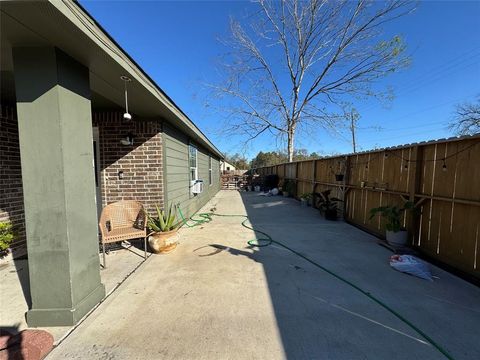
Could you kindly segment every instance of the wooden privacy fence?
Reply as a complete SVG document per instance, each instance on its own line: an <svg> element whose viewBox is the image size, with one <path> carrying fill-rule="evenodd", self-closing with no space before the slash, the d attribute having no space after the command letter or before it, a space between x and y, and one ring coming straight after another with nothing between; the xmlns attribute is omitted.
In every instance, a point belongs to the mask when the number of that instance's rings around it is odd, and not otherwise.
<svg viewBox="0 0 480 360"><path fill-rule="evenodd" d="M344 199L344 220L384 237L384 222L378 216L369 221L369 210L374 207L389 205L401 206L408 200L415 202L420 210L418 214L406 214L402 222L409 232L409 237L412 245L428 256L473 276L476 280L480 279L480 135L460 138L455 138L327 158L290 163L256 169L259 175L277 174L281 180L290 179L296 181L296 198L303 193L319 192L331 188L332 195ZM344 175L343 180L339 181L337 175Z"/></svg>

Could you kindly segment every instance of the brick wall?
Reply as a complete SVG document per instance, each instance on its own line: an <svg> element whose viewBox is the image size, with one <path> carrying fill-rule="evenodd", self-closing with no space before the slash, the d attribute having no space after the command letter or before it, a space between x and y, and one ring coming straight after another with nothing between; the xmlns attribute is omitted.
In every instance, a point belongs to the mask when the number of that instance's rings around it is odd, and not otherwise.
<svg viewBox="0 0 480 360"><path fill-rule="evenodd" d="M24 247L25 243L25 226L22 183L20 153L18 133L18 124L15 109L0 105L0 221L11 221L15 228L17 236L11 249L19 249Z"/></svg>
<svg viewBox="0 0 480 360"><path fill-rule="evenodd" d="M93 126L99 127L100 163L101 169L102 201L103 205L121 200L137 200L143 203L148 211L152 211L155 205L163 206L163 198L162 130L160 121L148 121L134 120L128 123L124 122L120 113L102 113L93 115ZM12 249L19 250L18 254L22 255L25 251L26 240L19 141L18 134L18 124L14 108L10 108L0 105L0 221L10 220L16 228L18 236ZM120 144L120 139L130 133L134 135L134 144L127 146ZM118 171L123 171L123 179L118 178Z"/></svg>
<svg viewBox="0 0 480 360"><path fill-rule="evenodd" d="M102 205L121 200L137 200L143 203L148 211L152 211L155 205L163 206L163 179L161 121L144 121L137 119L127 122L123 121L121 113L94 113L93 118L93 125L99 128L100 155L102 194ZM125 137L130 133L134 135L134 144L125 146L120 143L121 139ZM123 179L119 179L118 172L123 170Z"/></svg>

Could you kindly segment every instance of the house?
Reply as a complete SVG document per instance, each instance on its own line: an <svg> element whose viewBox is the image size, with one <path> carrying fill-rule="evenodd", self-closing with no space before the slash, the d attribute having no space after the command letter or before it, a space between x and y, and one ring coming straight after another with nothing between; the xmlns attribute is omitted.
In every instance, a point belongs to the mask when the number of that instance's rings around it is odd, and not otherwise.
<svg viewBox="0 0 480 360"><path fill-rule="evenodd" d="M224 159L221 163L221 170L222 172L227 171L232 171L236 170L236 167L230 163L225 160Z"/></svg>
<svg viewBox="0 0 480 360"><path fill-rule="evenodd" d="M105 291L100 279L100 267L98 253L98 217L103 205L123 199L135 199L143 203L149 211L156 205L178 203L186 216L192 215L220 189L220 163L224 156L182 111L77 2L66 1L4 2L0 4L1 22L0 173L0 221L9 220L17 227L18 239L11 247L19 253L25 242L28 252L30 287L32 304L27 316L29 326L54 326L74 324L104 298ZM127 103L131 120L125 115Z"/></svg>

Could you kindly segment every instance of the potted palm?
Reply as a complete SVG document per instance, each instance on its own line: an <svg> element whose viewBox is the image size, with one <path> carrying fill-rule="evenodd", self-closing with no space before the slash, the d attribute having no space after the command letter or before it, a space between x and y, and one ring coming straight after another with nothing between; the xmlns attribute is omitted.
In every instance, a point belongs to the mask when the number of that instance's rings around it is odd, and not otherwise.
<svg viewBox="0 0 480 360"><path fill-rule="evenodd" d="M155 217L148 216L148 220L147 225L150 231L148 241L150 246L154 253L167 253L175 249L178 243L169 241L169 239L177 233L178 229L178 222L176 221L177 215L177 206L172 204L171 203L168 209L162 210L156 205L157 216Z"/></svg>
<svg viewBox="0 0 480 360"><path fill-rule="evenodd" d="M342 200L334 197L330 197L331 190L327 190L320 193L315 193L321 202L318 205L319 210L324 216L326 220L330 220L334 221L338 219L338 205Z"/></svg>
<svg viewBox="0 0 480 360"><path fill-rule="evenodd" d="M386 220L385 229L386 227L386 238L387 242L393 245L398 246L405 246L407 242L408 238L408 233L406 229L401 225L401 221L403 213L407 211L414 211L415 207L414 203L408 200L403 207L393 206L383 206L375 208L370 209L370 220L378 214Z"/></svg>

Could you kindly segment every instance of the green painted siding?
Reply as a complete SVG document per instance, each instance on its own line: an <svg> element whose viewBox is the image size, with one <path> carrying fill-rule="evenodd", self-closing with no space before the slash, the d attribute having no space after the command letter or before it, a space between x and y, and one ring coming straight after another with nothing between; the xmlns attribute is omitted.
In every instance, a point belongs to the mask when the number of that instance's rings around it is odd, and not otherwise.
<svg viewBox="0 0 480 360"><path fill-rule="evenodd" d="M27 237L30 290L32 304L27 314L28 326L70 326L76 323L104 297L105 290L100 278L94 176L92 163L93 159L89 73L88 69L58 49L49 47L29 47L13 49L18 118L18 124Z"/></svg>
<svg viewBox="0 0 480 360"><path fill-rule="evenodd" d="M179 130L167 124L164 124L163 141L164 147L165 200L169 203L179 204L182 211L186 216L190 216L195 213L220 190L220 161L206 150L198 145L192 139L192 144L197 147L197 164L198 178L204 181L204 192L194 196L190 194L190 184L189 173L190 169L188 159L188 147L191 140ZM212 156L212 185L209 185L209 156Z"/></svg>

